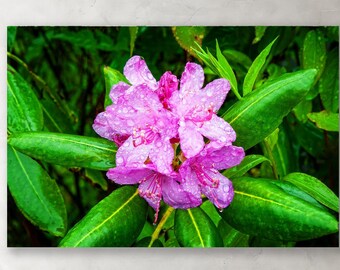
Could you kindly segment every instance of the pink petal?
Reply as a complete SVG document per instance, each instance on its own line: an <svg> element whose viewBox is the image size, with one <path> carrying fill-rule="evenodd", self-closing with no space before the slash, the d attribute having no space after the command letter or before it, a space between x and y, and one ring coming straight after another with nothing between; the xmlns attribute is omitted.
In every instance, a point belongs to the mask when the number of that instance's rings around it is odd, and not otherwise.
<svg viewBox="0 0 340 270"><path fill-rule="evenodd" d="M200 92L202 101L206 106L207 107L211 106L214 112L216 113L220 108L224 102L225 99L230 89L230 84L228 80L224 79L216 79L205 86L205 88Z"/></svg>
<svg viewBox="0 0 340 270"><path fill-rule="evenodd" d="M214 114L213 114L211 119L209 121L205 121L203 125L199 128L199 132L204 136L211 140L217 141L222 143L223 144L231 144L236 138L236 134L232 127L226 121Z"/></svg>
<svg viewBox="0 0 340 270"><path fill-rule="evenodd" d="M134 146L132 137L129 137L118 150L116 154L116 165L119 166L124 166L135 167L139 166L139 167L143 166L149 154L150 150L152 146L150 144L146 145L147 144L142 144L136 147Z"/></svg>
<svg viewBox="0 0 340 270"><path fill-rule="evenodd" d="M163 199L165 203L175 208L182 208L186 209L195 207L199 206L202 202L201 197L199 196L195 196L192 194L188 192L184 191L183 187L172 178L168 177L164 177L163 184L162 183L163 193Z"/></svg>
<svg viewBox="0 0 340 270"><path fill-rule="evenodd" d="M165 72L160 79L159 83L159 87L157 91L159 98L165 108L169 109L169 100L172 95L172 93L176 91L178 88L178 81L177 77L170 72Z"/></svg>
<svg viewBox="0 0 340 270"><path fill-rule="evenodd" d="M193 63L188 62L185 67L184 71L182 74L180 82L180 91L181 95L186 95L187 93L191 93L199 91L202 88L204 80L204 73L203 69L200 65Z"/></svg>
<svg viewBox="0 0 340 270"><path fill-rule="evenodd" d="M136 184L145 178L149 177L149 176L152 171L148 169L140 169L117 166L117 167L110 169L109 170L106 175L110 179L114 181L115 183L120 184Z"/></svg>
<svg viewBox="0 0 340 270"><path fill-rule="evenodd" d="M118 102L119 98L125 94L127 89L131 86L123 82L119 82L118 84L113 85L110 91L110 93L109 95L114 104Z"/></svg>
<svg viewBox="0 0 340 270"><path fill-rule="evenodd" d="M124 68L124 73L125 77L129 80L131 84L135 85L142 84L146 84L152 89L156 90L158 85L155 79L151 73L145 61L139 56L133 56L133 57L129 59Z"/></svg>
<svg viewBox="0 0 340 270"><path fill-rule="evenodd" d="M109 124L108 121L107 116L107 112L104 111L104 112L99 113L96 117L92 126L96 133L102 137L113 141L115 132Z"/></svg>
<svg viewBox="0 0 340 270"><path fill-rule="evenodd" d="M149 157L152 162L156 167L158 172L168 175L172 173L173 171L172 167L172 163L174 156L174 150L170 142L165 140L161 140L161 138L157 138L153 143L153 145L150 150Z"/></svg>
<svg viewBox="0 0 340 270"><path fill-rule="evenodd" d="M205 164L206 167L211 165L212 163L214 168L218 170L222 170L230 168L235 166L241 163L242 160L244 159L245 153L243 148L231 145L222 147L223 148L217 149L209 148L210 144L209 143L206 147L206 155L202 157L199 157L201 163Z"/></svg>
<svg viewBox="0 0 340 270"><path fill-rule="evenodd" d="M157 174L159 173L153 172L152 173L145 181L144 181L140 184L138 188L140 196L144 198L148 203L156 212L156 218L157 220L158 210L159 212L160 202L162 197L161 176Z"/></svg>
<svg viewBox="0 0 340 270"><path fill-rule="evenodd" d="M234 190L231 181L225 177L217 171L213 172L214 171L206 171L210 176L215 178L219 180L219 184L217 188L210 187L206 185L201 187L202 193L206 195L207 197L217 208L222 209L227 207L231 202L234 196Z"/></svg>
<svg viewBox="0 0 340 270"><path fill-rule="evenodd" d="M203 137L198 131L196 126L190 121L180 121L180 126L178 130L179 134L181 149L187 159L194 156L200 152L203 148L204 146L204 142Z"/></svg>
<svg viewBox="0 0 340 270"><path fill-rule="evenodd" d="M190 194L190 198L196 198L192 200L197 203L199 205L202 201L201 196L201 192L198 183L199 182L196 175L192 170L190 166L191 163L190 160L186 160L181 166L179 170L179 172L181 179L181 185L184 191Z"/></svg>

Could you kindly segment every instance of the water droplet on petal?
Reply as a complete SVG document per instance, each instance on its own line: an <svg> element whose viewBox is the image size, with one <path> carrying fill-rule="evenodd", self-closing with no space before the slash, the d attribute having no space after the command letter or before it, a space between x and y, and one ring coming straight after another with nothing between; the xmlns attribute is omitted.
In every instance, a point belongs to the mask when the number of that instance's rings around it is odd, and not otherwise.
<svg viewBox="0 0 340 270"><path fill-rule="evenodd" d="M118 157L116 160L116 163L122 163L123 162L123 158L122 157Z"/></svg>
<svg viewBox="0 0 340 270"><path fill-rule="evenodd" d="M156 145L157 147L161 147L162 145L162 143L161 142L157 142Z"/></svg>
<svg viewBox="0 0 340 270"><path fill-rule="evenodd" d="M223 210L222 208L218 210L221 214L222 213L224 209Z"/></svg>

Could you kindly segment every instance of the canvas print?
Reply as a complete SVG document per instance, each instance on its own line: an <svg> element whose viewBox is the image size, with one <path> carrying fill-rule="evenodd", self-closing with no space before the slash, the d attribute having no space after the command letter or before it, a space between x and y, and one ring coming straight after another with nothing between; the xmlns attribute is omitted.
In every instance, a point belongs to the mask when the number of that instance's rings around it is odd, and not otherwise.
<svg viewBox="0 0 340 270"><path fill-rule="evenodd" d="M339 26L300 27L255 26L243 27L167 26L103 27L33 27L11 26L7 28L7 121L8 247L142 247L146 248L197 247L337 247L339 243L338 230L339 194L339 118Z"/></svg>

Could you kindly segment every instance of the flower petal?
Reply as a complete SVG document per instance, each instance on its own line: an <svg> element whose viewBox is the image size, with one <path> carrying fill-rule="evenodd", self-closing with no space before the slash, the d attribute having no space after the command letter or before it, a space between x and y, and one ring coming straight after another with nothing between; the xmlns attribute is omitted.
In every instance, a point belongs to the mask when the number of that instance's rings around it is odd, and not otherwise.
<svg viewBox="0 0 340 270"><path fill-rule="evenodd" d="M204 89L203 88L200 94L201 94L201 99L202 101L206 106L207 107L211 106L213 111L216 113L219 110L223 103L230 89L230 84L228 80L221 78L222 79L217 79L213 81L206 85Z"/></svg>
<svg viewBox="0 0 340 270"><path fill-rule="evenodd" d="M126 90L128 90L130 86L130 85L127 84L123 82L120 82L112 86L111 90L109 95L114 104L117 103L118 103L119 98L125 94Z"/></svg>
<svg viewBox="0 0 340 270"><path fill-rule="evenodd" d="M162 196L161 177L162 176L155 172L152 172L152 175L151 175L144 181L139 185L138 189L140 196L144 198L152 208L156 211L156 215L155 220L157 220L158 213L160 205L161 198Z"/></svg>
<svg viewBox="0 0 340 270"><path fill-rule="evenodd" d="M163 195L163 199L165 203L175 208L179 208L186 209L195 207L199 206L202 202L201 197L199 196L194 196L192 193L184 191L183 187L173 178L167 177L162 178L164 179L162 183Z"/></svg>
<svg viewBox="0 0 340 270"><path fill-rule="evenodd" d="M169 107L169 100L172 95L172 93L176 91L178 88L178 81L177 77L170 72L165 72L162 76L159 81L159 87L157 91L158 95L158 96L164 107L168 109Z"/></svg>
<svg viewBox="0 0 340 270"><path fill-rule="evenodd" d="M196 175L192 170L190 166L191 164L191 160L187 159L181 166L179 170L180 178L181 185L184 191L190 194L190 198L196 203L200 205L202 201L201 196L201 192L198 184L198 180Z"/></svg>
<svg viewBox="0 0 340 270"><path fill-rule="evenodd" d="M191 93L199 91L202 88L204 80L204 73L203 69L200 65L193 63L188 62L185 67L184 71L182 74L180 82L180 94L182 95L186 95L187 93Z"/></svg>
<svg viewBox="0 0 340 270"><path fill-rule="evenodd" d="M180 126L178 130L179 134L181 150L182 150L186 158L189 158L194 156L200 152L203 148L204 147L204 143L203 136L197 131L197 127L190 121L180 121Z"/></svg>
<svg viewBox="0 0 340 270"><path fill-rule="evenodd" d="M155 79L151 73L145 61L139 56L133 56L133 57L129 59L124 68L124 73L125 77L129 80L131 84L135 85L142 84L147 84L151 89L156 90L158 85Z"/></svg>
<svg viewBox="0 0 340 270"><path fill-rule="evenodd" d="M143 167L144 163L146 160L149 154L152 145L141 144L141 145L135 147L133 143L133 138L130 136L123 144L118 150L116 154L116 165L118 166L139 167Z"/></svg>
<svg viewBox="0 0 340 270"><path fill-rule="evenodd" d="M117 166L117 167L109 169L109 170L106 175L111 180L118 184L135 184L139 183L142 179L149 177L150 173L152 173L152 171L148 169L142 169L130 168L122 166Z"/></svg>
<svg viewBox="0 0 340 270"><path fill-rule="evenodd" d="M231 145L227 146L223 146L223 147L219 149L215 149L208 144L205 149L207 154L203 155L205 156L199 157L201 163L205 165L207 168L207 166L211 166L213 163L213 167L218 170L222 170L230 168L235 166L241 163L242 160L244 159L245 153L243 148Z"/></svg>
<svg viewBox="0 0 340 270"><path fill-rule="evenodd" d="M199 128L199 132L204 136L211 140L217 141L223 144L231 144L236 138L236 134L232 127L226 121L214 114L213 114L210 120L203 123L202 127Z"/></svg>
<svg viewBox="0 0 340 270"><path fill-rule="evenodd" d="M205 171L213 178L219 180L219 184L217 188L210 187L207 185L201 187L202 193L206 195L207 197L217 208L222 209L227 207L231 202L234 196L234 190L232 184L232 182L221 174L216 170L208 170L210 171Z"/></svg>
<svg viewBox="0 0 340 270"><path fill-rule="evenodd" d="M109 124L106 111L99 113L96 117L92 126L96 133L102 137L103 137L110 140L114 140L115 131L112 128Z"/></svg>
<svg viewBox="0 0 340 270"><path fill-rule="evenodd" d="M162 140L160 137L153 142L153 146L150 150L149 157L152 162L156 167L158 172L162 173L163 174L170 175L173 170L171 165L174 157L174 150L169 140Z"/></svg>

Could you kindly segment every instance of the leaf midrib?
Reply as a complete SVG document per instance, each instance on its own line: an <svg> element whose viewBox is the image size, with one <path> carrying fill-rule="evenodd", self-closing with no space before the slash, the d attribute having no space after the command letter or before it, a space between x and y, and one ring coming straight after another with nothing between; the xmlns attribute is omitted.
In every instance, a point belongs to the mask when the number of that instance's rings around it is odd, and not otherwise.
<svg viewBox="0 0 340 270"><path fill-rule="evenodd" d="M193 218L193 214L192 214L190 209L188 209L188 213L191 219L196 231L197 231L197 234L203 248L204 246L205 248L204 242L199 229L194 217Z"/></svg>
<svg viewBox="0 0 340 270"><path fill-rule="evenodd" d="M75 247L76 247L87 238L111 219L117 214L128 204L134 199L134 197L138 195L138 190L136 190L136 192L122 205L114 212L107 218L101 223L95 227L80 239L74 246Z"/></svg>

